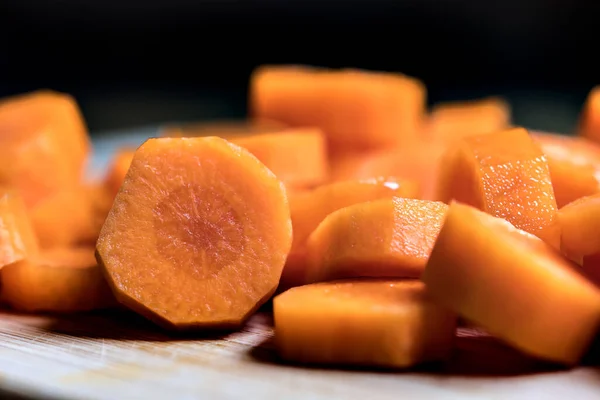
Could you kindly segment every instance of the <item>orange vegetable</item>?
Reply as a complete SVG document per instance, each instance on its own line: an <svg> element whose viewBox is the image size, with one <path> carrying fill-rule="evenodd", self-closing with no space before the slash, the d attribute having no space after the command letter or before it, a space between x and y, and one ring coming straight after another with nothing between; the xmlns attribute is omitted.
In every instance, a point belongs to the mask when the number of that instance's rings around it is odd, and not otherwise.
<svg viewBox="0 0 600 400"><path fill-rule="evenodd" d="M19 194L14 191L3 189L0 192L0 268L36 254L38 251L38 244L22 198Z"/></svg>
<svg viewBox="0 0 600 400"><path fill-rule="evenodd" d="M547 159L557 204L559 208L579 198L600 192L600 146L586 139L550 134L535 133L531 135L541 148Z"/></svg>
<svg viewBox="0 0 600 400"><path fill-rule="evenodd" d="M416 278L421 275L441 226L447 206L443 203L412 199L392 198L357 204L335 211L322 221L318 228L310 235L307 245L307 282L326 281L336 279L362 277L391 277Z"/></svg>
<svg viewBox="0 0 600 400"><path fill-rule="evenodd" d="M571 258L578 259L584 256L589 256L600 252L600 242L598 239L600 236L600 193L595 195L581 198L567 205L559 210L558 216L562 233L561 238L561 250Z"/></svg>
<svg viewBox="0 0 600 400"><path fill-rule="evenodd" d="M294 187L308 187L326 182L328 175L328 167L326 143L323 134L319 129L311 128L296 128L269 134L262 134L232 137L224 137L233 143L245 148L263 163L281 180L287 185Z"/></svg>
<svg viewBox="0 0 600 400"><path fill-rule="evenodd" d="M408 367L422 362L442 360L450 355L455 335L456 319L453 313L431 302L423 284L419 281L385 280L359 280L315 284L294 288L274 298L275 343L282 358L293 362L346 365L361 365L398 368Z"/></svg>
<svg viewBox="0 0 600 400"><path fill-rule="evenodd" d="M491 216L466 205L453 202L450 206L444 223L434 247L422 278L433 299L515 347L534 356L561 363L573 364L578 361L600 327L600 290L584 278L571 263L563 258L551 247L536 237L515 228L505 220Z"/></svg>
<svg viewBox="0 0 600 400"><path fill-rule="evenodd" d="M30 257L3 268L1 272L2 286L2 298L15 309L29 311L74 312L113 307L116 303L94 257L94 248L58 248L47 251L42 251L39 255Z"/></svg>
<svg viewBox="0 0 600 400"><path fill-rule="evenodd" d="M263 119L254 119L250 120L242 120L238 121L234 120L228 121L227 120L198 123L186 124L179 126L168 126L161 132L161 136L166 137L185 137L214 136L225 137L242 135L275 133L286 129L286 125L278 121Z"/></svg>
<svg viewBox="0 0 600 400"><path fill-rule="evenodd" d="M516 128L498 133L474 136L462 139L454 149L447 153L441 165L442 171L438 188L438 200L448 202L453 199L476 207L494 216L504 218L517 227L540 237L558 249L560 242L560 232L557 219L557 207L547 162L544 155L525 129Z"/></svg>
<svg viewBox="0 0 600 400"><path fill-rule="evenodd" d="M105 184L109 192L116 196L124 180L134 155L135 149L127 148L123 148L116 152L105 177Z"/></svg>
<svg viewBox="0 0 600 400"><path fill-rule="evenodd" d="M12 97L0 101L0 178L0 184L12 186L18 189L29 207L49 195L78 183L84 171L85 163L90 147L86 129L75 101L68 95L47 91L40 91L25 95Z"/></svg>
<svg viewBox="0 0 600 400"><path fill-rule="evenodd" d="M600 142L600 86L596 86L590 91L581 116L580 117L579 125L578 129L579 135L599 144Z"/></svg>
<svg viewBox="0 0 600 400"><path fill-rule="evenodd" d="M321 128L327 136L332 152L341 147L367 148L409 142L416 138L422 126L425 109L425 89L423 84L417 80L400 74L377 73L353 70L330 70L293 66L265 66L256 70L251 78L250 99L251 112L255 117L273 119L294 126L315 126Z"/></svg>
<svg viewBox="0 0 600 400"><path fill-rule="evenodd" d="M137 150L127 175L103 227L97 243L98 256L119 301L166 328L181 329L204 327L237 327L275 291L292 241L292 232L289 206L283 185L269 170L247 151L220 138L205 138L149 139Z"/></svg>
<svg viewBox="0 0 600 400"><path fill-rule="evenodd" d="M510 106L501 98L492 97L479 100L459 102L442 103L433 108L428 120L427 133L433 138L437 140L448 141L453 142L461 138L479 134L491 133L509 128L511 117Z"/></svg>

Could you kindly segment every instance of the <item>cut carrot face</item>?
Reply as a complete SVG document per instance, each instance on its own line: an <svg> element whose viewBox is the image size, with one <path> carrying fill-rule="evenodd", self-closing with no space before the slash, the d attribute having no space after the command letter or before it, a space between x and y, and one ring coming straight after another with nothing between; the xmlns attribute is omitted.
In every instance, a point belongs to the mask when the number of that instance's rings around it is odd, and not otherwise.
<svg viewBox="0 0 600 400"><path fill-rule="evenodd" d="M249 151L271 170L276 176L288 186L297 187L308 187L321 184L328 179L328 170L327 149L324 135L318 128L296 128L269 134L252 135L241 137L224 137Z"/></svg>
<svg viewBox="0 0 600 400"><path fill-rule="evenodd" d="M160 134L164 137L193 137L212 136L225 137L274 133L284 130L287 126L281 122L272 120L262 119L251 119L238 121L234 120L228 121L217 121L166 127Z"/></svg>
<svg viewBox="0 0 600 400"><path fill-rule="evenodd" d="M579 121L579 135L599 144L600 142L600 85L592 89L589 94Z"/></svg>
<svg viewBox="0 0 600 400"><path fill-rule="evenodd" d="M0 269L4 266L34 255L38 252L38 243L34 232L22 198L17 192L4 189L0 189Z"/></svg>
<svg viewBox="0 0 600 400"><path fill-rule="evenodd" d="M307 281L312 282L361 277L383 277L416 278L420 277L440 229L447 207L445 203L413 199L393 198L357 204L335 211L322 221L318 227L310 236L307 243Z"/></svg>
<svg viewBox="0 0 600 400"><path fill-rule="evenodd" d="M403 368L426 362L442 360L449 356L453 346L456 324L456 318L454 314L430 301L428 294L422 282L409 280L358 280L314 284L294 288L274 298L275 342L280 355L284 360L306 363Z"/></svg>
<svg viewBox="0 0 600 400"><path fill-rule="evenodd" d="M103 227L97 243L98 258L119 301L166 328L177 329L239 327L247 317L270 297L277 287L292 240L291 218L284 186L268 169L247 151L220 138L164 138L147 140L136 152L127 175Z"/></svg>
<svg viewBox="0 0 600 400"><path fill-rule="evenodd" d="M586 139L551 134L533 133L532 136L541 148L547 159L557 204L560 208L582 197L591 195L600 192L600 146Z"/></svg>
<svg viewBox="0 0 600 400"><path fill-rule="evenodd" d="M2 299L15 309L24 311L69 312L86 311L112 307L117 304L110 290L94 257L94 248L90 247L83 248L58 248L46 251L3 268L1 272L2 286Z"/></svg>
<svg viewBox="0 0 600 400"><path fill-rule="evenodd" d="M110 193L116 196L124 180L134 155L135 149L125 148L120 150L115 154L105 178L105 184Z"/></svg>
<svg viewBox="0 0 600 400"><path fill-rule="evenodd" d="M331 151L340 147L366 148L391 145L413 141L420 131L425 113L425 89L423 84L413 78L398 74L377 73L353 70L330 70L293 66L266 66L256 70L251 78L250 101L253 116L260 118L273 119L294 126L315 126L321 128L327 136Z"/></svg>
<svg viewBox="0 0 600 400"><path fill-rule="evenodd" d="M558 211L559 220L562 233L561 240L561 250L567 255L575 259L582 257L600 253L600 193L592 196L581 198L567 205Z"/></svg>
<svg viewBox="0 0 600 400"><path fill-rule="evenodd" d="M50 194L75 184L81 179L90 147L86 129L76 104L70 96L48 91L41 91L10 98L0 101L0 158L3 162L0 166L0 183L17 188L23 197L28 207Z"/></svg>
<svg viewBox="0 0 600 400"><path fill-rule="evenodd" d="M518 228L538 236L558 249L560 244L560 232L557 219L557 207L548 166L545 156L523 127L496 133L469 137L460 141L456 147L448 152L441 164L442 172L439 183L437 199L447 203L453 199L476 207L492 215L506 219Z"/></svg>
<svg viewBox="0 0 600 400"><path fill-rule="evenodd" d="M492 133L498 131L509 128L511 120L511 113L509 105L501 98L492 97L484 99L472 101L444 103L437 106L433 109L428 120L427 134L430 135L432 139L453 142L464 137L480 134Z"/></svg>
<svg viewBox="0 0 600 400"><path fill-rule="evenodd" d="M572 365L578 361L600 327L600 290L582 276L573 265L551 247L533 235L517 229L508 222L477 210L469 206L452 202L422 278L433 299L515 347L535 357Z"/></svg>

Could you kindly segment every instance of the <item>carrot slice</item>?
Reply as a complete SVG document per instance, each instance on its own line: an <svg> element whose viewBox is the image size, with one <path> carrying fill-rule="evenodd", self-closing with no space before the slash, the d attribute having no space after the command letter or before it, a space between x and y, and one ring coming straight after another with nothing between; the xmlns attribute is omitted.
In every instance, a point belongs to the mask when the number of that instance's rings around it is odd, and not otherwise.
<svg viewBox="0 0 600 400"><path fill-rule="evenodd" d="M3 286L2 291L2 298L15 309L29 311L72 312L77 311L87 311L115 306L116 302L110 290L94 257L94 249L91 247L83 248L58 248L46 251L5 267L0 271Z"/></svg>
<svg viewBox="0 0 600 400"><path fill-rule="evenodd" d="M541 148L547 159L558 208L560 208L579 198L600 192L600 146L586 139L570 137L562 135L534 133L531 135Z"/></svg>
<svg viewBox="0 0 600 400"><path fill-rule="evenodd" d="M256 70L251 79L250 97L251 111L255 117L278 120L291 126L318 126L327 135L331 150L340 147L353 147L364 148L382 146L411 141L416 138L422 126L425 109L425 86L417 80L403 75L350 70L330 70L293 66L265 66Z"/></svg>
<svg viewBox="0 0 600 400"><path fill-rule="evenodd" d="M287 126L281 122L272 120L262 119L251 119L238 121L234 120L228 121L228 120L197 123L186 124L178 126L168 126L161 131L161 136L166 137L186 137L215 136L224 137L257 134L264 134L273 133L284 130Z"/></svg>
<svg viewBox="0 0 600 400"><path fill-rule="evenodd" d="M443 203L412 199L395 198L378 200L354 205L336 211L329 215L310 236L307 243L307 281L311 282L360 277L389 277L416 278L421 275L441 226L447 206Z"/></svg>
<svg viewBox="0 0 600 400"><path fill-rule="evenodd" d="M422 282L395 280L359 280L315 284L294 288L274 298L275 343L282 358L293 362L347 365L361 365L398 368L408 367L422 362L442 360L448 357L453 346L456 324L456 318L454 314L430 301L428 294Z"/></svg>
<svg viewBox="0 0 600 400"><path fill-rule="evenodd" d="M561 250L567 255L575 259L582 257L600 253L600 244L597 239L600 237L600 194L581 198L563 207L558 213L560 225L562 233L561 238Z"/></svg>
<svg viewBox="0 0 600 400"><path fill-rule="evenodd" d="M70 96L48 91L39 91L30 94L8 98L0 102L0 158L3 162L0 166L0 183L17 188L21 192L28 208L46 196L78 183L84 171L85 164L90 148L89 140L83 120L75 102Z"/></svg>
<svg viewBox="0 0 600 400"><path fill-rule="evenodd" d="M225 138L249 151L263 163L281 180L287 185L294 187L309 187L325 182L328 177L327 149L324 134L317 128L296 128L269 134L262 134L239 137L226 136Z"/></svg>
<svg viewBox="0 0 600 400"><path fill-rule="evenodd" d="M125 148L118 150L114 156L109 168L104 179L106 187L113 196L116 196L124 180L131 163L135 150L130 148Z"/></svg>
<svg viewBox="0 0 600 400"><path fill-rule="evenodd" d="M600 142L600 86L596 86L589 93L580 118L578 130L579 135L599 144Z"/></svg>
<svg viewBox="0 0 600 400"><path fill-rule="evenodd" d="M432 296L435 300L522 351L541 358L572 365L578 361L600 327L600 290L584 278L571 263L560 256L553 248L534 236L517 229L505 220L488 215L469 206L452 202L422 278Z"/></svg>
<svg viewBox="0 0 600 400"><path fill-rule="evenodd" d="M538 236L558 249L560 245L560 232L557 219L557 207L548 166L545 156L523 127L497 133L474 136L462 139L455 149L449 151L441 165L443 169L438 187L437 199L447 203L453 199L476 207L494 216L504 218L517 227Z"/></svg>
<svg viewBox="0 0 600 400"><path fill-rule="evenodd" d="M38 243L36 238L23 200L17 192L4 189L0 191L0 269L4 266L21 260L29 256L35 255L38 251Z"/></svg>
<svg viewBox="0 0 600 400"><path fill-rule="evenodd" d="M509 105L503 99L494 97L484 99L460 102L443 103L434 107L428 119L427 134L436 140L449 141L453 142L461 138L479 134L491 133L505 129L509 127L511 119L511 113Z"/></svg>
<svg viewBox="0 0 600 400"><path fill-rule="evenodd" d="M237 327L275 291L292 241L292 232L289 206L283 185L269 170L247 151L220 138L203 138L149 139L137 150L127 175L103 227L97 243L97 253L117 297L122 303L166 328L183 329L202 327Z"/></svg>

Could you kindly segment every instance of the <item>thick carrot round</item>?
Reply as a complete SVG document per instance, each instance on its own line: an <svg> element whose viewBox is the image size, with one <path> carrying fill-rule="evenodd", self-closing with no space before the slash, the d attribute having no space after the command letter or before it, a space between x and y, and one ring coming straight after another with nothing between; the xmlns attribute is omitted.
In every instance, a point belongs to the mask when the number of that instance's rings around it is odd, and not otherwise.
<svg viewBox="0 0 600 400"><path fill-rule="evenodd" d="M572 364L577 363L600 327L600 290L579 273L574 265L565 259L553 248L536 237L516 228L505 220L489 215L469 206L452 202L422 278L433 299L515 347L534 356L561 363Z"/></svg>
<svg viewBox="0 0 600 400"><path fill-rule="evenodd" d="M384 277L417 278L421 275L440 229L447 207L445 203L413 199L393 198L357 204L338 210L329 215L310 236L307 243L307 281L312 282L361 277Z"/></svg>
<svg viewBox="0 0 600 400"><path fill-rule="evenodd" d="M117 304L110 290L94 257L94 247L82 247L80 248L56 248L25 259L4 268L0 273L2 281L2 299L17 310L32 311L67 312L86 311L97 309L112 307Z"/></svg>
<svg viewBox="0 0 600 400"><path fill-rule="evenodd" d="M292 241L292 231L289 207L283 184L261 163L247 151L220 138L203 138L149 139L137 150L124 182L103 227L97 243L97 254L117 298L125 305L167 328L176 329L237 327L275 291Z"/></svg>
<svg viewBox="0 0 600 400"><path fill-rule="evenodd" d="M15 190L0 189L0 268L34 255L38 253L38 242L34 232L22 197Z"/></svg>
<svg viewBox="0 0 600 400"><path fill-rule="evenodd" d="M395 368L402 368L429 361L443 360L450 355L454 341L456 318L453 313L431 301L423 283L415 280L351 280L308 285L294 288L274 298L275 342L280 356L289 361L305 363L373 366Z"/></svg>

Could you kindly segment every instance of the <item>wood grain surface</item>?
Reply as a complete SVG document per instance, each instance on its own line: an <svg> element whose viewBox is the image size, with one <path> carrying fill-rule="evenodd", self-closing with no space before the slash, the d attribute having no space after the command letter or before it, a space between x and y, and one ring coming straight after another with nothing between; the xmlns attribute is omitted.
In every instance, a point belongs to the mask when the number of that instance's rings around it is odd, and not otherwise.
<svg viewBox="0 0 600 400"><path fill-rule="evenodd" d="M5 392L31 398L84 399L263 399L435 399L600 399L600 368L593 365L567 371L540 364L513 351L480 332L464 328L459 331L456 354L449 363L411 371L366 371L310 368L279 363L270 341L273 332L269 313L263 311L253 317L241 332L211 337L169 336L135 315L126 312L59 317L0 314L0 386Z"/></svg>

